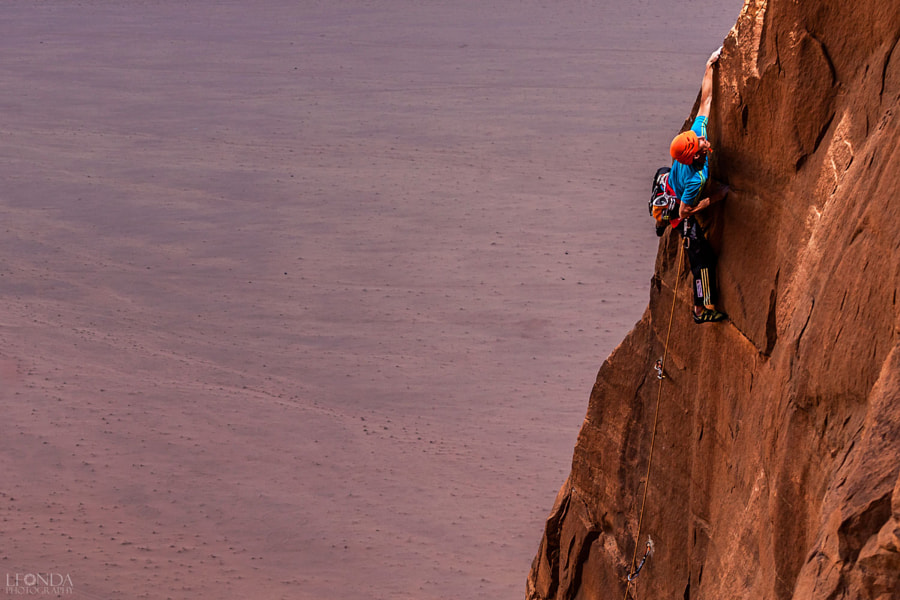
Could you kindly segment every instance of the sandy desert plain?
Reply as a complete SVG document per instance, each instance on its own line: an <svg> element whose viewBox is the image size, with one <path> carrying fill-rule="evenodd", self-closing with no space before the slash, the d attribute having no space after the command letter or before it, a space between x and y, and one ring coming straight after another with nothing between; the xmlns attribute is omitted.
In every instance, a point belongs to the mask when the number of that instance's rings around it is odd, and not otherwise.
<svg viewBox="0 0 900 600"><path fill-rule="evenodd" d="M657 241L645 209L650 177L667 159L668 142L690 110L707 55L721 42L740 11L740 0L593 2L387 0L222 2L9 0L0 9L0 177L0 399L3 408L0 499L0 595L14 596L49 573L69 579L64 595L82 598L510 599L523 597L525 578L557 490L565 477L598 366L645 310Z"/></svg>

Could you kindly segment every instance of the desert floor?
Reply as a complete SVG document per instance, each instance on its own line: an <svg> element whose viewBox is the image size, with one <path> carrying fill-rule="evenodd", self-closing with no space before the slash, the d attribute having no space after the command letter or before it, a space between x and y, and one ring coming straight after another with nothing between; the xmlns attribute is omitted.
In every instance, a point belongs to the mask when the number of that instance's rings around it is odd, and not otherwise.
<svg viewBox="0 0 900 600"><path fill-rule="evenodd" d="M3 406L0 499L0 574L10 586L49 573L70 578L74 597L94 598L521 599L526 575L558 487L563 483L597 368L645 309L657 243L646 206L652 172L668 162L668 142L692 107L707 55L720 44L740 10L740 1L600 2L365 0L240 2L9 0L0 13L0 176L0 393Z"/></svg>

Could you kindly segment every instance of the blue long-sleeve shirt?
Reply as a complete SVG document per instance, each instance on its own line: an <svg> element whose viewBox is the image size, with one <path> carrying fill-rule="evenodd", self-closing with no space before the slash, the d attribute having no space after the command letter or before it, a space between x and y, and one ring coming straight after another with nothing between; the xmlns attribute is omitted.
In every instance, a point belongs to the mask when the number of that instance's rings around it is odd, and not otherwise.
<svg viewBox="0 0 900 600"><path fill-rule="evenodd" d="M680 201L690 206L694 206L700 200L703 189L708 179L708 154L700 161L691 165L686 165L674 160L668 181ZM707 137L707 116L698 116L694 121L691 128L699 137Z"/></svg>

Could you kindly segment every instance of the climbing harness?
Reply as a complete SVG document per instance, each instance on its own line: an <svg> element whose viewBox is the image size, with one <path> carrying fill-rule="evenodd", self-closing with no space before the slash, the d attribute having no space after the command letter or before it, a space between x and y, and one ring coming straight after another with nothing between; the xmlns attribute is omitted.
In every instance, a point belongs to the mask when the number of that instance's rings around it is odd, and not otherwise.
<svg viewBox="0 0 900 600"><path fill-rule="evenodd" d="M648 536L645 553L637 567L634 571L627 576L627 580L630 584L638 575L642 569L645 563L649 556L651 556L654 548L653 540Z"/></svg>
<svg viewBox="0 0 900 600"><path fill-rule="evenodd" d="M664 374L664 368L667 355L677 296L678 283L681 277L684 245L679 244L679 249L677 257L677 273L673 287L673 299L668 324L663 356L656 364L657 376L659 382L651 441L648 459L646 475L644 479L644 488L638 522L638 529L635 540L641 537L647 495L650 485L650 476L658 424ZM643 567L648 557L652 555L653 543L648 536L647 548L639 566L636 568L638 548L636 543L625 587L624 600L628 600L628 595L633 581Z"/></svg>

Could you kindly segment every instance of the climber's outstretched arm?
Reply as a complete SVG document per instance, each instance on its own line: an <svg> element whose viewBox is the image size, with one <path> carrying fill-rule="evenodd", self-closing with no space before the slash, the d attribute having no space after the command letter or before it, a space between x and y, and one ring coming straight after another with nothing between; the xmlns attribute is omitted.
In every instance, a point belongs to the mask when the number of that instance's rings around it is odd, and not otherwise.
<svg viewBox="0 0 900 600"><path fill-rule="evenodd" d="M713 66L717 61L722 49L721 47L712 53L707 62L705 71L701 86L701 94L700 105L698 111L697 116L709 116L711 110L713 83Z"/></svg>

